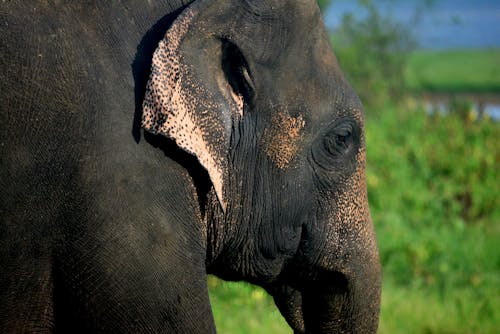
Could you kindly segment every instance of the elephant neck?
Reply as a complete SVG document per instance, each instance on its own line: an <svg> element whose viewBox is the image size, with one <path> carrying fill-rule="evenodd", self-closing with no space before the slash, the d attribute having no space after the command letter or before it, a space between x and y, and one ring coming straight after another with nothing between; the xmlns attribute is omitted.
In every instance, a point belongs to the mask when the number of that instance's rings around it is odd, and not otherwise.
<svg viewBox="0 0 500 334"><path fill-rule="evenodd" d="M243 258L242 253L249 254L248 248L252 248L243 236L249 234L247 219L242 218L241 204L236 204L234 199L240 197L237 193L232 193L229 201L227 207L223 209L213 187L207 194L205 205L202 209L204 224L206 226L207 246L206 261L207 273L216 275L227 280L237 280L246 279L247 266L248 260Z"/></svg>
<svg viewBox="0 0 500 334"><path fill-rule="evenodd" d="M223 210L213 189L208 193L204 214L204 222L207 229L207 246L206 261L207 273L213 274L226 280L243 280L263 286L273 281L280 275L287 260L292 257L299 244L283 244L284 238L280 237L283 232L287 233L292 229L286 226L276 227L281 223L275 220L270 216L277 210L272 210L271 201L266 201L265 197L271 197L270 192L245 192L243 188L232 188L236 190L230 194L231 198L225 210ZM300 227L298 231L297 242L300 236Z"/></svg>

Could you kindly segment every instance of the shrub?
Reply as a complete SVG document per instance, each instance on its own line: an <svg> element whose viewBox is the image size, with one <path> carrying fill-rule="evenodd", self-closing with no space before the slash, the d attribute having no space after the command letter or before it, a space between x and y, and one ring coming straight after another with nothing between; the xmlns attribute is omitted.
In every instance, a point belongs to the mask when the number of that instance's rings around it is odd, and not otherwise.
<svg viewBox="0 0 500 334"><path fill-rule="evenodd" d="M382 264L387 277L403 285L429 286L444 289L448 286L478 286L499 284L498 273L500 266L500 248L496 247L500 229L500 195L498 186L500 159L500 128L498 124L486 121L472 123L464 122L459 114L437 115L429 117L422 111L412 111L398 112L394 109L389 109L378 117L369 119L367 127L368 159L367 178L371 208L378 235Z"/></svg>

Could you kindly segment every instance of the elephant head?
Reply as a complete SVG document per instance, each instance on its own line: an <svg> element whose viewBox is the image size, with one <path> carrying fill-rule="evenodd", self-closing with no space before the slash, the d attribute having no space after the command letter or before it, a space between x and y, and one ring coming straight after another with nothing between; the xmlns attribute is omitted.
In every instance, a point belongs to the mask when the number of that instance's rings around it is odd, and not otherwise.
<svg viewBox="0 0 500 334"><path fill-rule="evenodd" d="M281 312L297 333L376 332L378 319L381 277L378 253L366 194L364 118L360 101L344 79L332 50L315 0L272 1L264 0L200 0L194 2L177 18L156 50L143 106L143 128L149 132L171 138L182 149L195 156L208 173L212 188L200 199L203 224L207 239L207 271L229 280L245 280L263 286L272 295Z"/></svg>

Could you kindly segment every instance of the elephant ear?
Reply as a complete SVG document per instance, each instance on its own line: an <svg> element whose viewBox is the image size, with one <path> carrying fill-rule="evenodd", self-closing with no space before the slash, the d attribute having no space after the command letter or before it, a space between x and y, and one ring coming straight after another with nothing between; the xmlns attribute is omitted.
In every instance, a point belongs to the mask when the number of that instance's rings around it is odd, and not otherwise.
<svg viewBox="0 0 500 334"><path fill-rule="evenodd" d="M226 188L229 170L228 161L231 132L234 122L239 121L243 113L243 96L234 91L228 81L223 64L224 50L221 39L206 30L212 23L201 15L207 5L207 0L196 1L178 17L159 44L153 56L151 72L143 104L142 126L145 130L154 134L160 134L174 140L180 148L197 157L201 165L207 170L223 210L226 208Z"/></svg>

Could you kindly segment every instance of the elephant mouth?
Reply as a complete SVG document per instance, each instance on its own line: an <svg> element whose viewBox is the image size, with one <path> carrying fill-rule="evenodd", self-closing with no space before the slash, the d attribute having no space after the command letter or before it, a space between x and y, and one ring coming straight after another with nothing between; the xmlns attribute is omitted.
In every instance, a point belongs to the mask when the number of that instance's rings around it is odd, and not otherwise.
<svg viewBox="0 0 500 334"><path fill-rule="evenodd" d="M349 292L349 284L348 277L340 271L329 271L321 269L307 270L301 269L294 266L281 274L277 282L270 287L266 288L269 293L273 296L275 303L282 315L293 330L295 334L303 333L307 333L310 326L315 326L319 319L328 318L332 315L332 312L326 312L316 304L319 299L328 304L333 303L338 304L339 308L342 308L342 303Z"/></svg>
<svg viewBox="0 0 500 334"><path fill-rule="evenodd" d="M338 316L338 311L344 308L350 288L349 270L342 270L341 265L331 263L323 258L326 254L320 250L311 236L310 224L303 224L300 238L300 243L293 258L286 263L277 280L265 289L273 296L276 305L289 325L293 329L295 334L301 333L316 332L319 322L330 322L331 318ZM321 306L317 303L321 300Z"/></svg>
<svg viewBox="0 0 500 334"><path fill-rule="evenodd" d="M283 316L296 333L364 332L368 333L376 332L378 320L380 293L380 269L378 257L369 252L369 248L361 248L364 252L360 254L353 251L336 252L326 251L318 245L318 239L311 240L308 236L308 229L304 228L301 237L301 243L296 254L290 263L280 275L274 286L268 290L274 298L275 303ZM368 265L359 265L359 258L371 261Z"/></svg>

